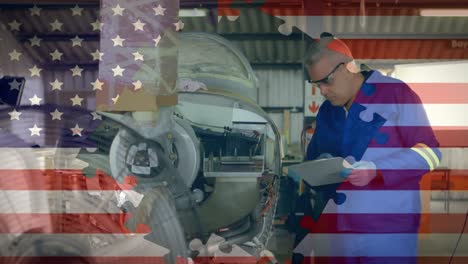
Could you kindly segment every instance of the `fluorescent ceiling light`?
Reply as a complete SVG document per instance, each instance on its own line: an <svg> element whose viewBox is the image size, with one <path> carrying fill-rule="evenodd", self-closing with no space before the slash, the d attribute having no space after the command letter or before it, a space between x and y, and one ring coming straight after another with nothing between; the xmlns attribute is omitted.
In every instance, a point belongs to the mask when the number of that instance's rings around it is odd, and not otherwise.
<svg viewBox="0 0 468 264"><path fill-rule="evenodd" d="M420 11L420 15L428 17L432 16L441 17L468 17L468 9L421 9Z"/></svg>
<svg viewBox="0 0 468 264"><path fill-rule="evenodd" d="M200 9L194 8L196 9L180 9L179 12L179 17L203 17L207 16L207 9Z"/></svg>

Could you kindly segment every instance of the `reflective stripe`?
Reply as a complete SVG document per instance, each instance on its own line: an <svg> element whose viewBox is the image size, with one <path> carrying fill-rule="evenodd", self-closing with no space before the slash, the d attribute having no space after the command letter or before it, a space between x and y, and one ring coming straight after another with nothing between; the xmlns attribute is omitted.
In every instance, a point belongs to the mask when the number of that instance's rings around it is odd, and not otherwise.
<svg viewBox="0 0 468 264"><path fill-rule="evenodd" d="M434 166L432 162L429 157L426 156L422 151L417 148L416 148L412 147L414 148L410 148L416 152L425 159L430 168L431 171L434 170Z"/></svg>
<svg viewBox="0 0 468 264"><path fill-rule="evenodd" d="M428 153L427 148L422 148L418 147L419 143L412 147L411 149L419 154L420 156L424 158L429 166L431 171L435 169L434 168L438 165L434 166L434 162L431 159L431 155ZM436 161L435 163L437 163Z"/></svg>
<svg viewBox="0 0 468 264"><path fill-rule="evenodd" d="M440 161L438 157L435 153L432 148L428 147L426 144L422 143L418 143L417 145L416 143L416 146L421 145L429 154L433 159L435 166L435 167L439 166L440 162Z"/></svg>

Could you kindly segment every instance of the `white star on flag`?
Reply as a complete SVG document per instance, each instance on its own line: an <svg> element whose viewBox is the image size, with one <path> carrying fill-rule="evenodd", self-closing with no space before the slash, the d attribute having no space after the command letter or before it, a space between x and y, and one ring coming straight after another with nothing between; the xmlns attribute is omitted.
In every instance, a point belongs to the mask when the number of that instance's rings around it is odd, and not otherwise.
<svg viewBox="0 0 468 264"><path fill-rule="evenodd" d="M10 61L15 61L13 60L19 61L20 59L19 57L23 54L21 53L16 51L16 49L13 50L13 51L9 53L10 59Z"/></svg>
<svg viewBox="0 0 468 264"><path fill-rule="evenodd" d="M142 88L142 84L140 80L138 80L132 83L134 86L134 90L137 90Z"/></svg>
<svg viewBox="0 0 468 264"><path fill-rule="evenodd" d="M31 136L38 135L36 136L40 136L40 133L39 132L43 129L36 126L38 125L34 124L34 127L30 128L28 128L31 132Z"/></svg>
<svg viewBox="0 0 468 264"><path fill-rule="evenodd" d="M75 5L75 7L69 9L72 11L72 16L81 16L82 14L83 8L81 8L77 5Z"/></svg>
<svg viewBox="0 0 468 264"><path fill-rule="evenodd" d="M19 91L20 89L20 85L21 87L22 82L17 82L16 78L15 80L14 78L13 81L9 83L10 89L11 90L17 90Z"/></svg>
<svg viewBox="0 0 468 264"><path fill-rule="evenodd" d="M163 8L159 3L158 7L154 8L153 9L155 13L156 17L157 16L159 15L164 16L164 11L165 13L166 8Z"/></svg>
<svg viewBox="0 0 468 264"><path fill-rule="evenodd" d="M94 21L96 22L90 23L93 29L93 31L97 31L101 30L101 29L103 25L103 23L98 20Z"/></svg>
<svg viewBox="0 0 468 264"><path fill-rule="evenodd" d="M92 86L93 86L93 90L102 90L102 87L104 83L100 81L99 82L99 78L98 80L97 78L95 82L91 82Z"/></svg>
<svg viewBox="0 0 468 264"><path fill-rule="evenodd" d="M143 27L147 24L146 23L142 23L139 18L135 23L131 23L134 25L134 29L135 31L139 30L144 31Z"/></svg>
<svg viewBox="0 0 468 264"><path fill-rule="evenodd" d="M52 28L51 30L54 31L61 31L61 27L63 26L63 23L62 23L56 19L55 20L55 21L51 23L50 24Z"/></svg>
<svg viewBox="0 0 468 264"><path fill-rule="evenodd" d="M159 34L158 37L152 40L155 42L155 45L153 46L157 47L161 39L161 37Z"/></svg>
<svg viewBox="0 0 468 264"><path fill-rule="evenodd" d="M40 77L40 72L43 70L39 68L35 65L34 64L33 68L28 69L31 73L31 77L36 76Z"/></svg>
<svg viewBox="0 0 468 264"><path fill-rule="evenodd" d="M19 23L19 22L15 20L17 19L13 20L12 22L8 23L10 25L11 31L16 31L14 30L19 31L20 29L20 25L21 27L22 23Z"/></svg>
<svg viewBox="0 0 468 264"><path fill-rule="evenodd" d="M82 136L81 131L82 133L83 128L81 128L77 125L79 124L76 124L75 127L69 129L71 130L73 134L72 136L79 135L77 136Z"/></svg>
<svg viewBox="0 0 468 264"><path fill-rule="evenodd" d="M81 106L81 102L83 101L83 98L79 97L76 93L75 97L69 99L72 101L72 106L79 105L77 106Z"/></svg>
<svg viewBox="0 0 468 264"><path fill-rule="evenodd" d="M42 98L39 98L35 93L33 97L28 99L29 101L30 99L31 105L31 106L36 105L40 105L40 100L41 102Z"/></svg>
<svg viewBox="0 0 468 264"><path fill-rule="evenodd" d="M79 37L78 36L77 34L74 38L70 39L72 42L72 47L75 46L81 46L82 44L83 39Z"/></svg>
<svg viewBox="0 0 468 264"><path fill-rule="evenodd" d="M93 116L93 120L102 120L102 116L100 115L96 112L92 112L91 115Z"/></svg>
<svg viewBox="0 0 468 264"><path fill-rule="evenodd" d="M174 23L175 27L176 27L176 31L180 31L183 30L184 26L184 24L180 19L178 22Z"/></svg>
<svg viewBox="0 0 468 264"><path fill-rule="evenodd" d="M7 114L11 115L10 116L10 120L20 120L19 117L21 114L21 112L19 112L15 109Z"/></svg>
<svg viewBox="0 0 468 264"><path fill-rule="evenodd" d="M116 104L119 98L119 95L117 95L110 100L112 100L114 104Z"/></svg>
<svg viewBox="0 0 468 264"><path fill-rule="evenodd" d="M173 82L172 78L177 77L164 70L159 70L159 65L163 63L169 67L177 62L177 52L170 46L177 41L177 35L172 36L175 27L174 23L178 21L177 13L179 6L173 1L145 1L132 4L128 2L112 0L103 0L105 4L100 18L104 25L101 35L100 50L106 53L99 65L99 80L105 83L103 91L96 94L96 105L113 108L132 108L133 106L126 104L127 100L115 104L117 95L127 96L126 90L133 91L140 89L148 89L162 95L174 96L173 91L169 87ZM125 9L120 17L120 8Z"/></svg>
<svg viewBox="0 0 468 264"><path fill-rule="evenodd" d="M56 48L55 51L51 53L49 53L51 56L53 61L57 60L60 61L61 59L61 55L62 57L63 53L59 52Z"/></svg>
<svg viewBox="0 0 468 264"><path fill-rule="evenodd" d="M132 228L135 236L123 234L114 221L121 214L108 206L101 208L94 206L107 199L107 192L113 197L120 185L111 176L103 175L111 180L101 181L89 191L89 184L74 184L68 181L78 177L80 182L87 179L84 171L75 169L75 161L81 157L67 154L69 150L98 151L101 142L96 137L103 126L107 106L117 111L134 111L152 111L153 105L165 104L166 96L170 96L168 103L176 96L170 88L177 75L164 69L173 69L177 64L177 53L174 47L178 42L173 23L177 22L179 4L169 0L134 1L118 0L103 0L97 3L53 1L25 1L17 0L6 6L0 5L0 30L6 31L0 34L0 49L3 53L0 75L5 75L2 86L5 101L10 107L4 109L4 124L0 126L0 134L4 136L4 154L16 162L5 164L4 174L8 198L19 206L19 210L4 207L4 216L14 216L6 221L12 225L2 226L3 236L8 240L22 234L34 237L39 234L24 234L31 230L42 230L60 238L63 234L77 243L97 242L99 248L89 254L98 257L111 258L149 256L160 262L168 251L143 238L145 234ZM147 100L151 105L147 108L145 99L135 105L132 96L140 97L143 89L148 89L149 96L163 96L157 100ZM125 248L117 247L112 249L101 247L103 243L123 242L133 244ZM164 16L156 16L152 9L159 4L167 8ZM38 262L54 252L39 251L33 257ZM55 202L63 202L61 198L66 198L67 208L58 208L60 212L56 212ZM13 198L18 195L33 203L31 207ZM55 190L67 192L66 197L53 196ZM159 48L154 48L154 38L161 36ZM61 178L55 182L72 184L47 184L50 179ZM56 163L54 157L66 158L67 162ZM139 242L135 243L135 237L140 237ZM42 177L26 177L31 174ZM87 215L95 212L97 217ZM27 158L26 162L21 162L21 158ZM95 228L95 217L99 226ZM38 164L29 158L37 159ZM160 73L160 65L164 66ZM18 156L14 148L18 148Z"/></svg>
<svg viewBox="0 0 468 264"><path fill-rule="evenodd" d="M114 45L114 47L119 46L123 47L123 41L125 41L125 39L121 38L118 34L115 38L111 39L113 41Z"/></svg>
<svg viewBox="0 0 468 264"><path fill-rule="evenodd" d="M101 52L98 50L100 49L96 49L96 51L91 53L90 53L93 58L93 60L97 60L101 61L102 60L102 56L105 54Z"/></svg>
<svg viewBox="0 0 468 264"><path fill-rule="evenodd" d="M61 114L62 116L63 112L58 111L57 107L54 112L50 112L51 117L52 115L52 120L61 120Z"/></svg>
<svg viewBox="0 0 468 264"><path fill-rule="evenodd" d="M40 47L40 41L43 40L39 38L35 35L34 37L29 39L31 43L31 46L36 46Z"/></svg>
<svg viewBox="0 0 468 264"><path fill-rule="evenodd" d="M143 55L138 52L140 51L138 51L131 54L134 56L134 59L135 61L139 60L144 61Z"/></svg>
<svg viewBox="0 0 468 264"><path fill-rule="evenodd" d="M81 76L81 72L84 70L77 65L75 65L75 67L69 70L72 71L72 76Z"/></svg>
<svg viewBox="0 0 468 264"><path fill-rule="evenodd" d="M120 67L118 64L115 68L112 68L112 70L114 74L113 76L115 77L116 76L123 76L123 72L125 69Z"/></svg>
<svg viewBox="0 0 468 264"><path fill-rule="evenodd" d="M112 11L115 13L113 14L114 16L118 15L123 16L123 11L126 9L119 6L121 5L117 4L117 6L113 8L112 7Z"/></svg>
<svg viewBox="0 0 468 264"><path fill-rule="evenodd" d="M40 12L42 9L37 7L35 4L32 8L29 8L30 12L30 15L33 16L35 15L40 16Z"/></svg>
<svg viewBox="0 0 468 264"><path fill-rule="evenodd" d="M61 86L64 84L62 82L58 81L58 78L57 80L56 78L54 82L50 82L51 87L52 85L52 90L61 90Z"/></svg>

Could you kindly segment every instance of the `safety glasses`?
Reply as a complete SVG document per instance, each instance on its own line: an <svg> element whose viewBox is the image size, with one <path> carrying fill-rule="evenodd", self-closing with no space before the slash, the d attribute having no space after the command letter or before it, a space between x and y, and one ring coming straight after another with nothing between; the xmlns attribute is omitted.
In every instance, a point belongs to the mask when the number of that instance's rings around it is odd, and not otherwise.
<svg viewBox="0 0 468 264"><path fill-rule="evenodd" d="M315 81L312 80L308 80L309 83L317 85L320 88L321 85L327 85L331 84L334 77L335 72L339 69L340 66L346 64L344 63L339 63L327 76L319 80Z"/></svg>

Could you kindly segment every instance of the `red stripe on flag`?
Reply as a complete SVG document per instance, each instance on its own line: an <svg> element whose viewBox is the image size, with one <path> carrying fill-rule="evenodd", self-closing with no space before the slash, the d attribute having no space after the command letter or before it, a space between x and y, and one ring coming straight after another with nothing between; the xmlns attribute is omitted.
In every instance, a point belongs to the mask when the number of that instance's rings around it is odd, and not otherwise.
<svg viewBox="0 0 468 264"><path fill-rule="evenodd" d="M452 262L450 262L450 256L443 257L439 256L422 256L420 257L374 257L371 259L376 261L371 263L393 263L397 264L406 263L431 264L449 264L447 263L456 264L464 264L468 263L468 257L453 257ZM355 263L359 263L359 257L305 257L301 263L302 264L338 264Z"/></svg>
<svg viewBox="0 0 468 264"><path fill-rule="evenodd" d="M134 233L139 234L145 234L152 231L146 226L140 225L134 230L129 230L123 225L132 215L124 213L118 214L98 214L100 213L92 214L87 213L73 214L56 214L52 213L50 214L16 213L4 214L0 214L0 222L5 223L16 223L18 224L7 228L9 230L0 229L0 233L6 234L11 233L28 233L32 234L36 233L47 234L120 234ZM37 226L41 226L44 228L30 230L23 228L29 224L29 223Z"/></svg>
<svg viewBox="0 0 468 264"><path fill-rule="evenodd" d="M433 127L433 130L436 137L440 145L440 147L468 147L468 127Z"/></svg>
<svg viewBox="0 0 468 264"><path fill-rule="evenodd" d="M23 257L15 256L0 256L0 263L50 263L54 264L75 263L91 263L102 264L106 263L113 264L117 263L122 264L133 264L137 263L146 264L167 264L163 257L146 257L140 256L118 257L106 257L84 256L79 257L69 256L71 257L61 256L56 257L48 256L27 256ZM174 264L189 263L186 261L181 261Z"/></svg>
<svg viewBox="0 0 468 264"><path fill-rule="evenodd" d="M400 228L402 230L396 230L394 225L389 227L385 225L387 219L397 219L401 220L401 227L405 227L410 225L410 221L420 216L422 221L429 224L420 229L418 233L431 234L442 234L447 233L456 234L462 232L462 228L464 223L466 214L462 213L447 214L443 213L405 214L337 214L323 213L317 221L313 221L311 217L305 215L301 220L300 225L311 233L318 234L325 234L356 233L376 234L385 233L408 233L408 231ZM345 221L349 222L352 218L354 222L358 219L363 224L361 228L365 227L367 223L382 223L379 227L374 230L369 229L364 232L355 231L357 232L338 230L338 219L341 221ZM464 233L468 233L468 228L465 228Z"/></svg>
<svg viewBox="0 0 468 264"><path fill-rule="evenodd" d="M263 258L263 260L259 260L255 257L251 256L232 256L214 257L210 257L206 256L208 257L197 257L193 258L194 264L200 264L211 263L215 264L217 263L222 264L220 263L233 264L249 264L247 263L256 264L262 264L272 263L274 262L268 262L271 261L266 258Z"/></svg>
<svg viewBox="0 0 468 264"><path fill-rule="evenodd" d="M458 39L340 39L346 43L354 56L355 59L439 59L468 59L468 49L459 47L459 43L467 43L468 40ZM363 47L367 47L364 53L363 51Z"/></svg>
<svg viewBox="0 0 468 264"><path fill-rule="evenodd" d="M110 176L104 173L99 172L92 176L85 176L81 170L18 170L7 169L3 170L0 170L0 190L51 190L49 191L59 190L131 190L136 183L136 178L133 176L126 177L124 183L120 183Z"/></svg>
<svg viewBox="0 0 468 264"><path fill-rule="evenodd" d="M408 184L404 182L400 185L385 185L384 181L381 177L377 177L366 186L362 187L355 186L345 180L337 189L337 191L360 191L358 190L367 191L442 191L468 191L468 170L451 169L445 168L440 168L428 173L417 170L379 170L380 173L389 177L401 177L403 178L423 174L422 180L419 185L412 183Z"/></svg>
<svg viewBox="0 0 468 264"><path fill-rule="evenodd" d="M464 127L454 126L433 126L432 129L436 138L439 143L439 147L444 148L455 148L468 147L468 126ZM405 145L401 146L402 143L398 137L389 136L385 144L380 144L374 139L370 142L369 147L372 148L397 148L401 147L410 148L414 146L409 145ZM415 126L399 126L398 130L402 134L417 134L417 131L421 129L421 127ZM389 126L384 126L379 129L379 133L384 134L390 135L395 132L395 127Z"/></svg>
<svg viewBox="0 0 468 264"><path fill-rule="evenodd" d="M45 174L43 170L0 170L0 190L7 191L37 190L48 191L95 191L131 190L130 185L120 185L111 177L104 174L89 178L83 175L77 170L62 170L54 175L54 170L47 170ZM430 173L433 183L430 187L421 185L420 190L446 190L444 172L450 173L451 184L450 189L453 191L468 191L468 170L458 169L447 169L441 170L437 170ZM409 190L401 186L394 187L381 185L374 185L375 190ZM339 190L356 190L355 186L341 185ZM388 172L398 172L397 170L387 171ZM411 173L411 171L405 170L405 173ZM415 170L415 174L420 171ZM381 172L385 173L385 170Z"/></svg>
<svg viewBox="0 0 468 264"><path fill-rule="evenodd" d="M420 10L430 8L466 8L468 4L467 0L452 1L448 0L442 3L439 1L417 0L396 2L391 0L384 0L378 1L378 4L366 2L364 6L360 1L350 1L310 0L306 1L296 0L266 0L259 8L265 13L274 16L363 16L361 15L370 16L421 16ZM228 9L234 0L218 0L219 8ZM250 0L244 0L244 4L253 2ZM365 8L365 13L363 12L362 8Z"/></svg>
<svg viewBox="0 0 468 264"><path fill-rule="evenodd" d="M122 264L136 264L134 263L143 264L186 264L193 263L197 264L206 263L229 263L236 264L241 263L264 264L271 263L270 259L265 257L259 260L255 257L240 257L236 256L226 257L194 257L191 262L184 258L177 259L175 263L167 263L164 259L164 257L147 257L139 256L117 257L99 257L93 256L71 257L53 257L49 256L43 257L30 257L32 256L24 257L6 257L2 256L0 259L0 263L50 263L54 264L73 263L87 263L104 264L106 263L113 264L117 263Z"/></svg>
<svg viewBox="0 0 468 264"><path fill-rule="evenodd" d="M455 148L468 147L468 126L464 127L446 126L443 127L439 126L433 126L432 129L439 143L439 147L444 148ZM370 141L369 147L372 148L401 148L399 147L410 148L414 146L406 144L402 146L402 143L399 137L393 136L389 136L385 144L380 144L374 139ZM396 129L402 134L406 134L413 135L418 134L422 127L414 126L400 126ZM392 135L396 131L394 126L384 126L379 129L380 134Z"/></svg>
<svg viewBox="0 0 468 264"><path fill-rule="evenodd" d="M390 95L400 94L406 85L407 85L420 97L422 104L464 104L468 103L468 83L405 83L407 84L400 83L372 83L378 89L382 89L382 93L388 94L389 96L380 96L369 98L369 102L363 101L359 103L385 104L395 104L395 98ZM407 97L401 96L397 99L399 104L412 104L416 103L412 97Z"/></svg>
<svg viewBox="0 0 468 264"><path fill-rule="evenodd" d="M72 263L89 263L102 264L106 263L113 264L117 263L122 264L136 264L134 263L143 264L186 264L193 263L197 264L206 263L212 263L241 264L239 263L248 264L248 263L255 264L266 264L272 261L267 258L263 258L259 260L255 257L242 257L238 256L220 257L196 257L191 260L194 262L189 262L187 259L181 258L174 263L167 263L164 259L164 257L146 257L140 256L118 257L97 257L93 256L71 257L53 257L49 256L43 257L30 257L32 256L24 257L16 257L13 256L9 257L0 257L0 263L51 263L55 264Z"/></svg>
<svg viewBox="0 0 468 264"><path fill-rule="evenodd" d="M276 16L361 16L364 14L360 8L365 7L365 16L421 16L420 10L430 8L448 8L452 9L457 8L468 8L468 0L448 0L441 3L440 1L436 2L428 0L422 1L400 1L399 3L391 0L384 0L378 1L378 5L366 2L363 7L359 1L341 1L319 0L310 0L306 1L296 0L266 0L260 8L265 14ZM231 10L229 14L233 13L231 6L234 0L218 0L218 7L225 12ZM252 2L248 0L244 0L244 4Z"/></svg>
<svg viewBox="0 0 468 264"><path fill-rule="evenodd" d="M361 8L361 3L357 1L309 0L305 1L299 0L266 0L261 4L260 9L266 14L274 16L359 16L363 15ZM447 0L443 2L427 0L423 1L404 1L396 2L393 0L382 0L377 3L365 3L365 16L421 16L420 10L430 8L447 8L451 9L458 8L468 8L468 0ZM259 3L255 3L251 0L238 1L230 0L218 0L218 16L234 15L238 16L240 13L234 4L245 6L252 5L251 7L257 7Z"/></svg>
<svg viewBox="0 0 468 264"><path fill-rule="evenodd" d="M413 91L417 93L421 100L423 104L464 104L468 103L468 83L407 83Z"/></svg>

